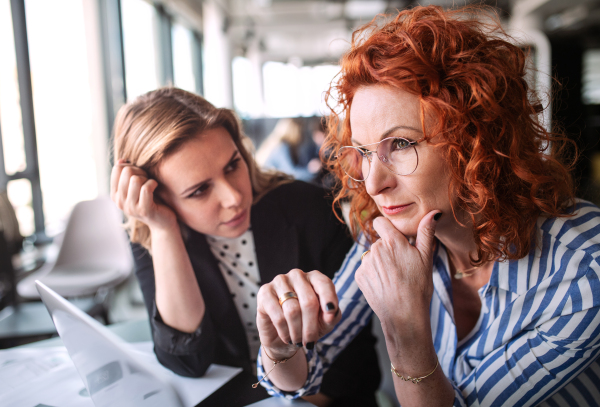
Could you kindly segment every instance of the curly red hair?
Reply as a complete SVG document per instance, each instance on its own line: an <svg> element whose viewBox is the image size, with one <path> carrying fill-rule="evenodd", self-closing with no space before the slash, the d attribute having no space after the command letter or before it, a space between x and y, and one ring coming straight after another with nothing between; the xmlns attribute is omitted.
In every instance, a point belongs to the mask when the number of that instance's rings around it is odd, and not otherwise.
<svg viewBox="0 0 600 407"><path fill-rule="evenodd" d="M379 24L380 17L353 32L351 48L341 59L341 73L326 95L326 100L332 111L328 125L329 133L322 150L324 159L340 181L334 204L349 198L351 226L354 236L362 229L372 240L376 237L371 221L380 214L362 183L353 182L340 168L333 155L324 154L351 144L350 109L354 95L360 87L381 84L401 89L416 94L420 99L423 133L429 142L442 147L451 177L448 193L455 213L459 209L468 213L472 221L474 238L478 248L477 257L472 259L474 266L491 259L516 259L524 257L530 250L537 218L541 215L552 217L566 216L574 198L574 187L570 173L574 160L566 160L571 141L560 133L549 133L538 120L542 107L526 80L526 55L504 32L496 15L490 15L488 8L470 7L447 11L436 5L403 10L392 20ZM425 128L424 117L435 117L430 128Z"/></svg>

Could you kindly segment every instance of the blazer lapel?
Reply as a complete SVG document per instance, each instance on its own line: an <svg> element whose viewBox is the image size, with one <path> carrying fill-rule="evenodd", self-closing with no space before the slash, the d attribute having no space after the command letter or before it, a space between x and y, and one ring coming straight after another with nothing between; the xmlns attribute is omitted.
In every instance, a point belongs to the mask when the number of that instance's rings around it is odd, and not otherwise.
<svg viewBox="0 0 600 407"><path fill-rule="evenodd" d="M258 266L262 284L270 282L279 274L284 274L299 265L298 258L299 254L298 239L297 232L295 226L286 219L278 205L274 202L269 200L267 196L260 200L257 204L253 206L251 214L251 225L253 233Z"/></svg>
<svg viewBox="0 0 600 407"><path fill-rule="evenodd" d="M249 352L249 347L244 329L227 285L218 266L218 262L211 251L204 235L190 230L186 245L205 303L206 307L213 322L223 334L218 339L231 355L237 360L238 364L242 361L248 361L250 357Z"/></svg>

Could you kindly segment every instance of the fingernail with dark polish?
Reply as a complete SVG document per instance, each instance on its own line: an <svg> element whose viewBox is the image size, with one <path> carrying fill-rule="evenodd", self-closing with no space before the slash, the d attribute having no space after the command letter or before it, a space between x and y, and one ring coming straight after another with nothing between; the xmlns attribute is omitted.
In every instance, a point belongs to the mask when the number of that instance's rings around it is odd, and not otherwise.
<svg viewBox="0 0 600 407"><path fill-rule="evenodd" d="M288 345L294 345L292 341L287 342L290 344Z"/></svg>
<svg viewBox="0 0 600 407"><path fill-rule="evenodd" d="M327 311L331 311L335 309L334 303L330 302L326 304L326 307Z"/></svg>
<svg viewBox="0 0 600 407"><path fill-rule="evenodd" d="M438 213L434 215L434 220L437 221L439 220L442 215L441 211L440 213L439 211Z"/></svg>
<svg viewBox="0 0 600 407"><path fill-rule="evenodd" d="M314 347L315 343L314 342L310 342L306 344L306 348L309 350L312 350Z"/></svg>
<svg viewBox="0 0 600 407"><path fill-rule="evenodd" d="M302 347L303 346L302 342L297 342L299 343L296 343L297 348L298 347Z"/></svg>

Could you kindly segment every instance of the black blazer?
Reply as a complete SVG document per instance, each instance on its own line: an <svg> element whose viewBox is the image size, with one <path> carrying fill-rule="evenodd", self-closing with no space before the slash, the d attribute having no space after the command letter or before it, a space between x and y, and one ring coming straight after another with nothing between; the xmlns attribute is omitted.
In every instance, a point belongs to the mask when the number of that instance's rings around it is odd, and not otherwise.
<svg viewBox="0 0 600 407"><path fill-rule="evenodd" d="M163 323L155 306L155 286L152 260L147 251L137 244L132 245L138 277L149 314L157 358L165 366L180 375L195 377L202 376L211 363L215 363L251 369L251 359L245 332L228 288L204 235L190 230L185 244L206 305L205 315L197 331L190 334L173 329ZM340 267L353 242L346 226L337 220L324 190L311 184L297 181L279 187L265 195L251 210L251 222L261 282L270 282L276 275L286 273L295 267L305 271L318 270L331 277ZM321 392L336 399L345 398L351 395L353 401L365 397L364 405L369 405L379 384L380 374L374 346L375 340L368 325L338 357L324 377Z"/></svg>

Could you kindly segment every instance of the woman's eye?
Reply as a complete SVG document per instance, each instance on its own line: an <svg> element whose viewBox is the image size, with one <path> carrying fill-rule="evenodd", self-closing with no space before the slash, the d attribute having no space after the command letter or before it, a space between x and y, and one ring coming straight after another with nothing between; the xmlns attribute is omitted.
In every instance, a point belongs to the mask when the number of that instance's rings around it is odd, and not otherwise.
<svg viewBox="0 0 600 407"><path fill-rule="evenodd" d="M239 166L241 158L239 157L229 163L229 165L225 168L226 172L231 172L236 170Z"/></svg>
<svg viewBox="0 0 600 407"><path fill-rule="evenodd" d="M368 149L358 147L357 149L361 154L363 158L366 157L368 157L369 150L366 150Z"/></svg>
<svg viewBox="0 0 600 407"><path fill-rule="evenodd" d="M411 145L410 144L408 141L408 140L401 138L395 138L392 143L392 150L401 150L406 148Z"/></svg>
<svg viewBox="0 0 600 407"><path fill-rule="evenodd" d="M188 197L188 198L197 197L202 195L208 190L209 186L210 185L205 184L203 185L202 185L192 192Z"/></svg>

